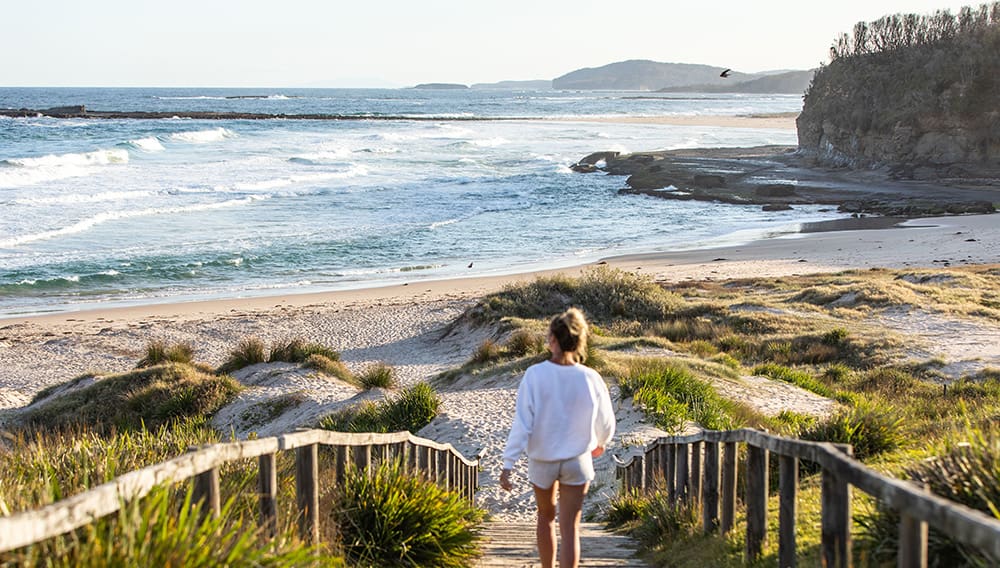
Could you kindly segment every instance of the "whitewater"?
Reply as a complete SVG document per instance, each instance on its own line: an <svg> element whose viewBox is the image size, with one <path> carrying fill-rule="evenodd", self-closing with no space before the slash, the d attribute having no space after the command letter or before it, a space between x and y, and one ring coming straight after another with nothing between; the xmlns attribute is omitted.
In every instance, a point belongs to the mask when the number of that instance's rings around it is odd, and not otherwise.
<svg viewBox="0 0 1000 568"><path fill-rule="evenodd" d="M617 254L709 246L795 230L798 223L833 218L837 214L808 206L785 212L762 212L759 207L668 201L618 194L625 178L571 173L568 166L592 151L633 151L796 143L794 130L678 126L588 121L593 118L658 116L739 115L800 111L801 97L774 95L689 95L508 91L154 89L0 89L0 108L40 108L83 103L91 110L182 112L337 113L359 119L340 121L268 120L106 120L34 118L0 118L0 316L74 310L100 306L330 290L464 276L491 275L578 264ZM383 116L402 117L394 120L364 120Z"/></svg>

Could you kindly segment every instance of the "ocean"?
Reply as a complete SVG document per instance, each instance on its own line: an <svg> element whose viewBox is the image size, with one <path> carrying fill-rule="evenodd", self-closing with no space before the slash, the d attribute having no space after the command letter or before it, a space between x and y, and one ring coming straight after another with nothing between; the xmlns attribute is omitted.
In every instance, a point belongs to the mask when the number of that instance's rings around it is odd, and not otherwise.
<svg viewBox="0 0 1000 568"><path fill-rule="evenodd" d="M611 255L704 247L795 231L799 223L838 217L815 206L783 212L764 212L758 207L670 201L618 194L624 177L572 173L567 166L595 150L629 151L796 143L796 133L786 130L701 127L586 121L593 117L750 114L801 111L801 96L478 90L350 89L46 89L2 88L0 108L40 108L85 104L89 110L178 112L189 111L349 115L360 120L123 120L0 118L0 317L135 304L346 289L431 279L501 274L581 264Z"/></svg>

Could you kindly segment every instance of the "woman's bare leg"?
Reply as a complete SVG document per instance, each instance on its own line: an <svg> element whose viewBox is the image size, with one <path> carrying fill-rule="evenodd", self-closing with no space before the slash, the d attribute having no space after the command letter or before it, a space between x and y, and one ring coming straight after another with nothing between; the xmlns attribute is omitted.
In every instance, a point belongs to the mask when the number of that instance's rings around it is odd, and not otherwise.
<svg viewBox="0 0 1000 568"><path fill-rule="evenodd" d="M537 519L536 536L541 564L543 568L555 568L555 529L556 507L556 494L558 485L556 481L550 489L543 489L533 485L537 507Z"/></svg>
<svg viewBox="0 0 1000 568"><path fill-rule="evenodd" d="M589 486L589 482L582 485L561 485L559 492L559 523L561 536L560 561L560 568L577 568L580 556L580 546L579 535L583 501Z"/></svg>

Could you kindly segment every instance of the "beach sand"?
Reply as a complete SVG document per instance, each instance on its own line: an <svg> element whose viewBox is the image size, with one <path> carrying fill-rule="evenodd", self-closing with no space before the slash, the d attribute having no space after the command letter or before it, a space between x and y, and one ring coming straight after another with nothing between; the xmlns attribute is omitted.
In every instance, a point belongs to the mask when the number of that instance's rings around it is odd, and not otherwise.
<svg viewBox="0 0 1000 568"><path fill-rule="evenodd" d="M549 272L430 281L415 280L402 285L348 291L114 308L0 320L0 408L20 407L41 389L90 371L124 371L133 368L149 340L188 341L196 347L196 359L217 366L241 339L255 335L268 343L299 336L339 350L345 362L355 371L380 360L396 367L403 385L425 380L467 361L476 347L496 330L463 328L446 336L442 332L481 296L512 282L528 281L544 273L580 274L589 265ZM937 267L1000 263L1000 216L926 218L907 222L896 228L805 233L715 248L614 257L597 263L647 275L661 282L758 277L777 278L791 275L876 267L899 268ZM520 484L512 494L497 488L500 457L512 414L518 376L504 376L485 384L461 384L442 389L443 412L421 435L453 444L466 454L482 456L480 504L499 518L526 519L532 516L531 493L522 470L515 472ZM293 428L349 400L357 392L340 386L327 388L324 380L293 373L284 382L247 374L244 382L255 385L219 417L221 428L245 435L251 428L233 421L261 398L292 394L311 401L296 413L254 429L260 436ZM612 453L624 459L641 451L642 444L663 433L650 426L624 401L618 400L619 433L608 456L598 461L599 474L588 511L599 509L614 489ZM785 408L814 413L829 413L833 405L785 384L779 389L747 382L748 401L767 398L776 411ZM983 365L1000 364L1000 332L989 328L970 346L968 336L954 337L956 358L965 353ZM934 334L934 325L917 326L934 344L935 353L949 354L948 334ZM887 319L886 328L915 326L902 315L896 320Z"/></svg>

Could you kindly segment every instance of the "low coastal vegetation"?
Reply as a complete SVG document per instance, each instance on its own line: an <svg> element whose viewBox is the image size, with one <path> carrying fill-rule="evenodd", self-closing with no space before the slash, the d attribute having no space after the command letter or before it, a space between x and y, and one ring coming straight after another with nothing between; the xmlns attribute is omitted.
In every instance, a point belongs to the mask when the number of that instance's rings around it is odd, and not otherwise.
<svg viewBox="0 0 1000 568"><path fill-rule="evenodd" d="M463 367L440 375L438 381L483 380L498 374L514 374L546 356L531 350L521 353L508 348L514 337L543 333L549 316L573 305L583 309L592 323L591 362L660 427L673 432L693 423L714 429L749 426L805 439L852 444L855 457L880 471L919 481L933 475L956 486L939 491L946 496L965 490L969 496L956 499L997 517L1000 506L991 488L961 490L997 477L996 461L1000 456L994 424L1000 412L1000 371L985 368L958 375L945 375L941 359L913 360L911 339L886 327L883 318L908 317L938 319L995 327L1000 315L1000 267L981 266L932 270L871 270L771 279L693 282L662 286L645 278L599 267L578 278L554 277L509 287L482 300L468 312L475 323L494 326L502 338L480 347ZM609 523L624 527L644 541L655 564L742 566L743 542L739 527L726 537L703 536L695 528L700 512L669 504L665 495L623 495L608 508ZM839 410L819 416L787 411L767 415L730 397L746 374L789 383L838 402ZM862 511L856 524L856 558L891 560L896 551L892 512L880 510L876 501L860 494L856 498ZM815 467L803 463L799 532L800 554L804 565L819 564L819 481ZM974 564L975 555L934 535L932 552L946 558ZM777 543L771 542L760 563L771 566L776 560Z"/></svg>
<svg viewBox="0 0 1000 568"><path fill-rule="evenodd" d="M478 554L478 525L484 514L462 498L439 488L433 481L407 474L387 461L370 477L349 467L344 487L324 487L321 501L325 517L321 545L315 548L300 540L293 479L296 465L291 451L278 454L278 524L275 538L257 527L257 460L229 463L220 468L220 489L224 499L221 515L202 518L192 504L191 483L160 485L144 498L127 504L121 511L68 534L0 555L0 565L35 566L96 566L119 565L187 566L252 565L295 566L468 565ZM250 338L239 343L220 370L195 361L195 348L189 344L150 343L133 372L107 375L91 373L39 392L30 406L11 422L0 444L0 515L35 509L91 489L118 476L181 455L193 447L223 441L223 435L212 426L211 416L234 399L244 388L228 373L248 365L271 362L295 363L367 388L395 388L396 371L386 364L374 364L357 378L344 366L337 351L299 339L275 343L268 349L261 340ZM441 400L428 384L416 384L379 402L368 401L323 421L328 428L354 432L417 431L437 414ZM255 420L265 422L302 403L300 392L291 392L248 408ZM332 452L320 451L319 475L327 480L335 474Z"/></svg>

